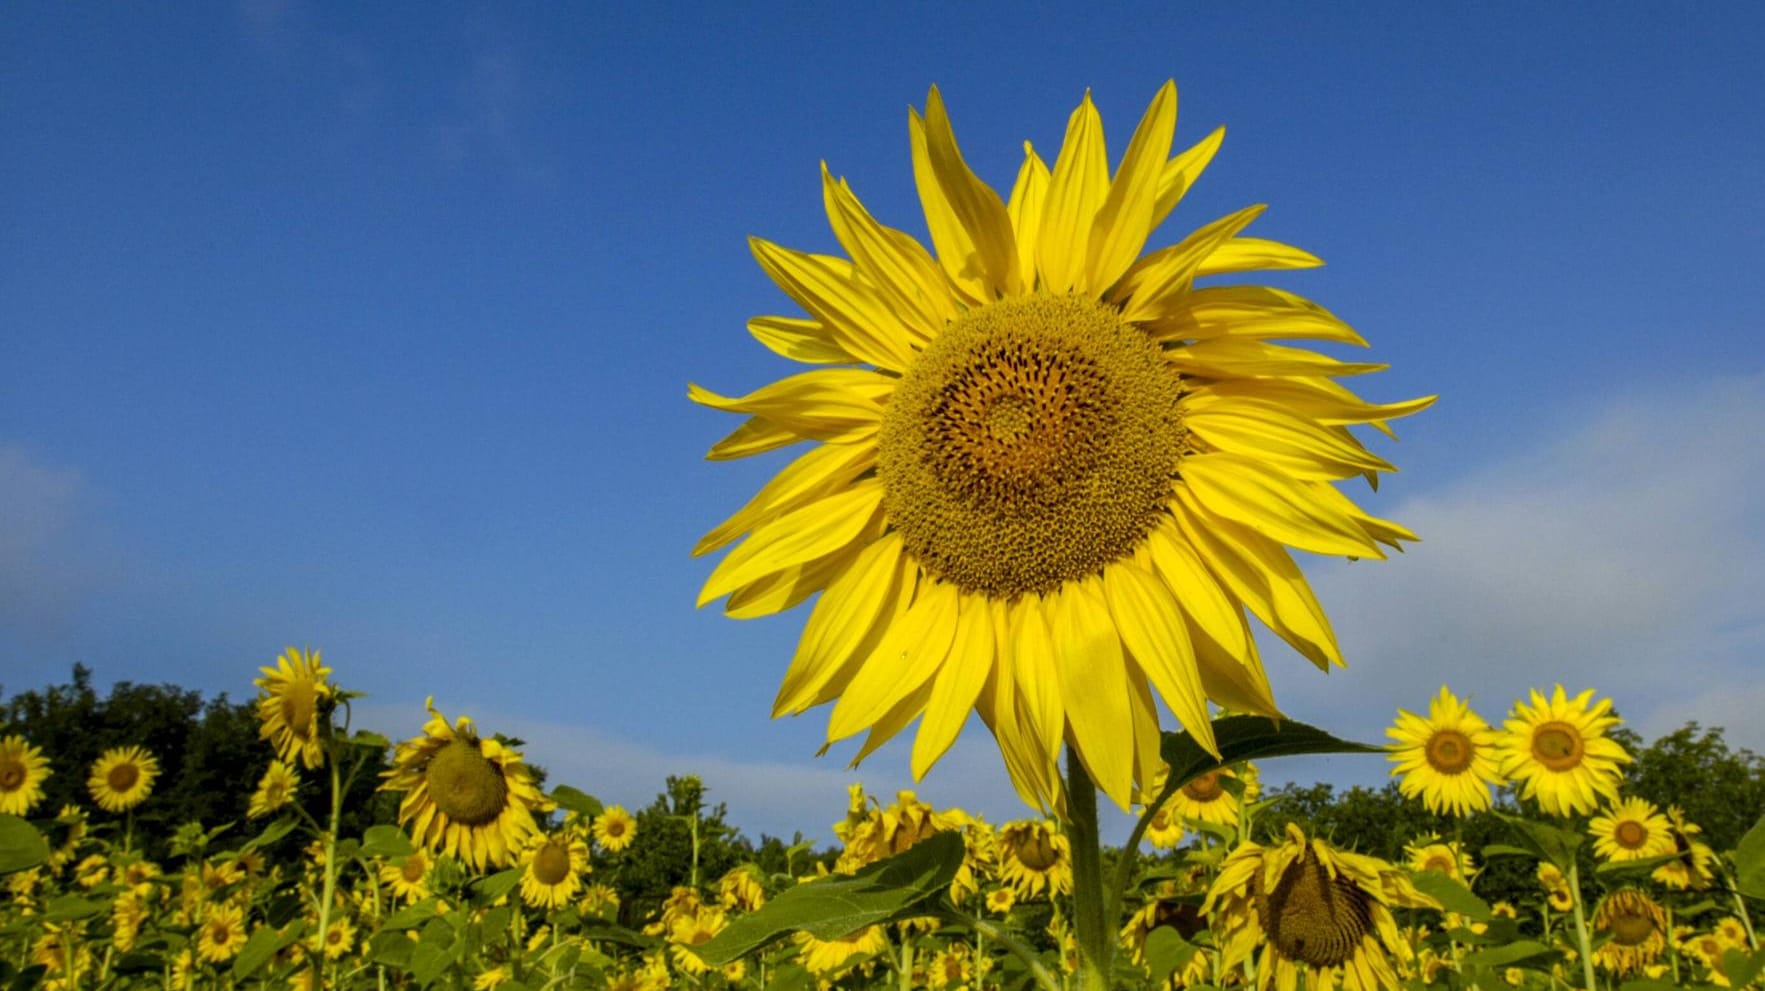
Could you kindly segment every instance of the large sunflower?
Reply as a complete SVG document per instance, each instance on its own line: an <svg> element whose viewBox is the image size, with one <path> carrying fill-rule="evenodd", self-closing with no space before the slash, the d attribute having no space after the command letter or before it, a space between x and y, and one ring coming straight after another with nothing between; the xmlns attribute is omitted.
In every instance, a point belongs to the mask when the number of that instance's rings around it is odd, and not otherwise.
<svg viewBox="0 0 1765 991"><path fill-rule="evenodd" d="M1597 933L1610 933L1610 938L1593 952L1595 963L1621 977L1640 971L1660 958L1666 946L1667 918L1664 908L1639 889L1627 888L1607 894L1594 912L1592 924Z"/></svg>
<svg viewBox="0 0 1765 991"><path fill-rule="evenodd" d="M1398 765L1390 773L1400 777L1399 790L1407 797L1420 798L1431 812L1461 816L1491 807L1490 786L1502 782L1494 750L1498 737L1485 721L1443 686L1437 698L1431 700L1427 719L1403 710L1387 733L1394 741L1389 759Z"/></svg>
<svg viewBox="0 0 1765 991"><path fill-rule="evenodd" d="M1588 826L1589 833L1595 838L1595 852L1607 861L1618 862L1662 856L1673 853L1675 846L1670 822L1653 804L1642 798L1630 797L1611 806L1602 814L1592 819Z"/></svg>
<svg viewBox="0 0 1765 991"><path fill-rule="evenodd" d="M319 728L322 707L335 691L326 680L332 669L322 666L319 652L304 652L290 646L276 661L276 666L260 668L265 676L252 682L264 693L256 701L260 724L260 737L271 741L283 761L293 765L297 760L310 770L323 766L324 751Z"/></svg>
<svg viewBox="0 0 1765 991"><path fill-rule="evenodd" d="M453 727L434 707L432 697L425 702L430 716L422 735L398 745L392 768L385 772L381 790L405 792L397 814L400 825L409 824L415 842L430 849L444 851L479 869L507 866L537 828L532 812L550 807L518 752L493 739L481 739L469 718L461 717Z"/></svg>
<svg viewBox="0 0 1765 991"><path fill-rule="evenodd" d="M88 780L89 791L99 806L108 812L119 813L135 808L148 797L160 769L156 758L138 745L108 749L93 764Z"/></svg>
<svg viewBox="0 0 1765 991"><path fill-rule="evenodd" d="M1520 787L1521 798L1535 798L1545 812L1563 817L1596 810L1598 795L1617 802L1620 776L1619 765L1633 759L1607 732L1621 721L1609 714L1613 704L1609 698L1590 705L1594 692L1591 688L1570 699L1559 683L1549 699L1534 689L1530 694L1530 704L1516 701L1513 718L1507 720L1498 744L1502 772Z"/></svg>
<svg viewBox="0 0 1765 991"><path fill-rule="evenodd" d="M0 740L0 814L24 816L43 798L42 784L51 774L49 763L39 748L32 745L22 735L10 735Z"/></svg>
<svg viewBox="0 0 1765 991"><path fill-rule="evenodd" d="M1385 424L1429 406L1432 397L1380 406L1362 401L1334 379L1381 369L1269 342L1283 337L1366 343L1328 311L1288 291L1256 286L1194 286L1198 278L1247 270L1315 267L1316 257L1283 244L1238 235L1263 209L1250 206L1142 257L1149 238L1214 156L1223 130L1170 158L1178 99L1170 82L1156 94L1112 176L1099 115L1088 94L1072 116L1052 171L1031 148L1006 200L968 170L937 89L908 121L915 177L935 253L872 218L845 183L822 169L825 209L846 258L804 253L754 238L756 260L809 317L758 317L748 327L775 353L818 367L732 399L691 385L692 400L749 418L708 454L718 460L816 442L694 548L701 555L748 536L713 571L698 597L742 618L778 612L821 592L774 704L775 716L832 701L829 742L868 731L859 760L921 716L910 765L921 776L951 745L972 709L990 726L1020 795L1045 809L1059 796L1058 750L1069 740L1094 781L1123 808L1158 763L1157 691L1184 727L1211 749L1208 699L1244 712L1278 713L1243 610L1247 609L1321 668L1342 662L1332 629L1287 548L1354 558L1380 556L1413 533L1363 512L1332 483L1394 470L1350 433L1348 424Z"/></svg>
<svg viewBox="0 0 1765 991"><path fill-rule="evenodd" d="M1225 972L1246 964L1261 949L1254 968L1259 988L1295 991L1303 974L1306 988L1331 988L1339 984L1348 991L1375 991L1398 985L1386 952L1408 952L1390 908L1440 908L1439 902L1417 890L1404 872L1382 860L1337 849L1321 839L1307 839L1299 827L1289 822L1283 843L1269 847L1245 841L1224 861L1203 905L1222 953L1221 967Z"/></svg>

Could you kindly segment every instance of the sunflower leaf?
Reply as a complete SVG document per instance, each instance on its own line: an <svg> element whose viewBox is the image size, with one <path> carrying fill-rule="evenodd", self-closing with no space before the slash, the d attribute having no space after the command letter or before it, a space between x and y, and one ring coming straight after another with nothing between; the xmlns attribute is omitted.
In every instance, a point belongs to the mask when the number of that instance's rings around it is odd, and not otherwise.
<svg viewBox="0 0 1765 991"><path fill-rule="evenodd" d="M874 924L908 914L947 889L963 859L965 848L960 833L946 832L927 837L900 854L868 865L851 876L835 876L798 885L780 894L756 912L736 919L714 938L696 948L696 955L712 966L722 966L790 932L802 931L821 939L835 939Z"/></svg>
<svg viewBox="0 0 1765 991"><path fill-rule="evenodd" d="M523 871L518 868L511 868L479 879L472 884L481 904L489 904L506 895L519 883Z"/></svg>
<svg viewBox="0 0 1765 991"><path fill-rule="evenodd" d="M1197 951L1197 947L1187 941L1171 926L1160 926L1150 931L1146 937L1145 956L1153 985L1162 985L1166 978L1180 967L1184 966Z"/></svg>
<svg viewBox="0 0 1765 991"><path fill-rule="evenodd" d="M240 852L245 853L277 842L295 829L297 824L293 818L282 818L268 825L264 830L244 844Z"/></svg>
<svg viewBox="0 0 1765 991"><path fill-rule="evenodd" d="M1724 951L1721 962L1722 973L1728 978L1731 987L1740 988L1748 985L1765 965L1765 951L1749 954L1743 949L1729 948Z"/></svg>
<svg viewBox="0 0 1765 991"><path fill-rule="evenodd" d="M602 814L604 808L602 803L596 798L568 785L558 785L551 793L550 798L559 806L586 818L596 818Z"/></svg>
<svg viewBox="0 0 1765 991"><path fill-rule="evenodd" d="M1600 876L1621 878L1631 875L1646 874L1663 865L1680 859L1682 855L1677 853L1653 857L1604 863L1595 868L1595 873Z"/></svg>
<svg viewBox="0 0 1765 991"><path fill-rule="evenodd" d="M1247 760L1296 755L1343 753L1384 753L1386 748L1341 740L1318 728L1292 720L1275 721L1262 716L1236 715L1213 720L1212 728L1219 754L1217 758L1198 743L1188 731L1162 734L1161 755L1170 768L1163 791L1149 808L1157 808L1178 789L1209 771Z"/></svg>
<svg viewBox="0 0 1765 991"><path fill-rule="evenodd" d="M1478 951L1465 955L1461 962L1469 966L1502 967L1513 966L1523 961L1555 953L1551 947L1534 941L1524 940L1498 947Z"/></svg>
<svg viewBox="0 0 1765 991"><path fill-rule="evenodd" d="M1519 817L1496 812L1495 815L1510 826L1518 843L1536 857L1548 861L1567 874L1574 862L1576 852L1583 840L1580 834Z"/></svg>
<svg viewBox="0 0 1765 991"><path fill-rule="evenodd" d="M1490 907L1461 882L1441 872L1429 870L1411 873L1411 880L1417 889L1439 901L1445 910L1465 916L1476 921L1488 921L1492 914Z"/></svg>
<svg viewBox="0 0 1765 991"><path fill-rule="evenodd" d="M367 828L362 838L360 853L365 856L376 856L388 858L407 857L416 849L402 829L388 824L381 824Z"/></svg>
<svg viewBox="0 0 1765 991"><path fill-rule="evenodd" d="M41 833L27 821L15 815L0 815L0 875L28 869L44 862L48 856L48 845Z"/></svg>
<svg viewBox="0 0 1765 991"><path fill-rule="evenodd" d="M303 933L304 923L297 922L284 932L268 926L259 927L247 940L233 961L232 972L235 981L242 981L255 973L272 958L275 953L294 942Z"/></svg>
<svg viewBox="0 0 1765 991"><path fill-rule="evenodd" d="M1732 855L1735 868L1735 887L1742 895L1765 901L1765 815L1758 822L1743 836Z"/></svg>

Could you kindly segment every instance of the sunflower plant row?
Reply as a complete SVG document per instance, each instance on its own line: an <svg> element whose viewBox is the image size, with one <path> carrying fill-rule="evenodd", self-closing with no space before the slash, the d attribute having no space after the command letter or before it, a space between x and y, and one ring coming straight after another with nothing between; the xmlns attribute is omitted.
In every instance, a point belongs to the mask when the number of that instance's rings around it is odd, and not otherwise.
<svg viewBox="0 0 1765 991"><path fill-rule="evenodd" d="M290 649L257 679L260 735L275 757L251 796L249 836L222 824L184 823L155 860L136 845L133 814L152 800L159 762L138 745L107 751L85 772L92 803L39 816L43 782L60 768L22 736L0 737L0 982L54 988L885 988L1061 988L1075 985L1078 967L1072 826L1053 816L993 825L960 809L936 809L905 790L886 803L854 783L836 833L838 858L794 872L767 872L752 863L678 887L653 913L624 912L611 856L646 842L632 815L565 784L544 791L517 746L434 709L419 735L398 745L379 787L399 797L396 821L340 836L340 797L383 737L347 729L349 699L317 655ZM1445 688L1423 715L1401 712L1383 749L1351 744L1297 723L1223 714L1210 723L1216 755L1188 734L1168 734L1128 844L1110 852L1116 987L1364 988L1749 986L1763 965L1747 902L1765 898L1765 827L1719 855L1679 811L1619 793L1617 769L1629 756L1609 738L1610 702L1557 691L1518 702L1504 728L1494 730ZM1456 837L1417 835L1400 863L1357 852L1351 837L1310 836L1261 793L1258 761L1296 753L1385 751L1405 795L1453 818L1490 807L1493 795L1511 789L1509 841L1472 850ZM1476 893L1483 863L1519 857L1537 872L1535 899L1489 903ZM328 782L331 818L309 816L295 794ZM1598 867L1587 877L1577 872L1587 843Z"/></svg>

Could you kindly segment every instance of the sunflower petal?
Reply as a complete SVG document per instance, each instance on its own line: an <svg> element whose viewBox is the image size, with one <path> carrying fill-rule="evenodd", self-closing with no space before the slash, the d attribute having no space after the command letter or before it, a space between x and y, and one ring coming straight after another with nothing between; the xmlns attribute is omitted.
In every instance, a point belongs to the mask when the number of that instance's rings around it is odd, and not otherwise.
<svg viewBox="0 0 1765 991"><path fill-rule="evenodd" d="M1218 757L1205 695L1186 626L1182 620L1177 605L1159 579L1131 561L1118 561L1105 568L1102 582L1108 607L1116 628L1134 661L1152 682L1183 727L1206 750Z"/></svg>
<svg viewBox="0 0 1765 991"><path fill-rule="evenodd" d="M1250 271L1307 269L1322 266L1323 260L1302 249L1277 241L1240 236L1221 245L1197 268L1196 277L1202 277Z"/></svg>
<svg viewBox="0 0 1765 991"><path fill-rule="evenodd" d="M834 552L856 540L880 509L883 492L881 483L872 479L779 517L755 531L722 560L705 583L697 603L700 607L749 583L773 573L804 563Z"/></svg>
<svg viewBox="0 0 1765 991"><path fill-rule="evenodd" d="M696 557L726 545L744 533L780 515L827 495L855 480L875 464L876 449L869 445L830 445L816 446L778 472L747 504L705 535L690 552Z"/></svg>
<svg viewBox="0 0 1765 991"><path fill-rule="evenodd" d="M823 162L822 169L825 208L837 239L850 255L859 271L891 300L894 312L906 318L907 328L921 345L928 342L956 312L945 276L935 260L912 236L877 223L843 181L835 181Z"/></svg>
<svg viewBox="0 0 1765 991"><path fill-rule="evenodd" d="M789 359L809 364L856 364L859 360L845 351L817 320L778 316L761 316L749 320L747 327L752 336L773 352Z"/></svg>
<svg viewBox="0 0 1765 991"><path fill-rule="evenodd" d="M1050 625L1053 641L1058 645L1063 701L1074 744L1085 766L1100 789L1125 810L1132 799L1133 749L1131 737L1124 739L1123 729L1132 725L1125 685L1127 670L1120 637L1112 623L1098 581L1093 578L1066 584L1052 596Z"/></svg>
<svg viewBox="0 0 1765 991"><path fill-rule="evenodd" d="M976 261L990 299L1001 294L1016 294L1022 291L1012 226L1004 205L996 192L974 175L961 156L940 94L934 85L928 94L924 123L929 163L951 209L965 230L976 251Z"/></svg>
<svg viewBox="0 0 1765 991"><path fill-rule="evenodd" d="M911 769L915 779L920 779L954 742L972 710L974 703L995 663L995 639L988 600L982 596L970 596L962 601L952 648L937 675L916 736L911 757Z"/></svg>
<svg viewBox="0 0 1765 991"><path fill-rule="evenodd" d="M1163 167L1170 150L1177 117L1177 94L1174 81L1168 80L1155 95L1133 135L1108 192L1093 221L1087 248L1087 285L1099 291L1113 284L1138 256L1152 230L1152 217Z"/></svg>
<svg viewBox="0 0 1765 991"><path fill-rule="evenodd" d="M1057 778L1060 749L1064 739L1066 720L1061 673L1051 633L1047 623L1046 605L1039 596L1024 595L1011 605L1011 651L1002 662L1015 665L1015 681L1023 715L1040 747L1042 765Z"/></svg>
<svg viewBox="0 0 1765 991"><path fill-rule="evenodd" d="M807 708L820 689L842 665L847 663L879 627L879 620L889 619L890 605L898 599L902 583L900 568L902 541L898 534L891 534L868 545L841 576L830 585L812 611L799 640L797 649L776 696L772 712L774 719L785 712L800 713Z"/></svg>
<svg viewBox="0 0 1765 991"><path fill-rule="evenodd" d="M882 401L895 390L894 380L864 369L820 369L783 378L741 397L726 397L689 383L688 394L690 400L720 410L758 415L804 438L830 439L858 427L874 427L882 421Z"/></svg>
<svg viewBox="0 0 1765 991"><path fill-rule="evenodd" d="M881 719L903 699L925 686L948 656L956 630L959 592L954 585L940 582L921 583L919 597L890 627L847 685L830 716L828 735L830 742L846 738Z"/></svg>
<svg viewBox="0 0 1765 991"><path fill-rule="evenodd" d="M1036 263L1040 233L1048 190L1051 180L1050 171L1034 150L1030 142L1024 141L1025 156L1007 202L1007 212L1012 224L1017 245L1020 278L1026 293L1037 286Z"/></svg>
<svg viewBox="0 0 1765 991"><path fill-rule="evenodd" d="M1162 223L1207 167L1223 142L1226 129L1222 126L1217 128L1201 141L1180 153L1165 164L1161 174L1158 194L1153 213L1152 224L1154 229Z"/></svg>
<svg viewBox="0 0 1765 991"><path fill-rule="evenodd" d="M1384 558L1384 553L1342 506L1319 499L1317 489L1249 457L1218 452L1194 455L1183 460L1181 471L1184 484L1178 494L1189 493L1213 515L1238 522L1265 536L1288 545L1321 554Z"/></svg>
<svg viewBox="0 0 1765 991"><path fill-rule="evenodd" d="M1147 332L1160 341L1199 340L1227 337L1252 339L1311 338L1366 347L1367 341L1328 310L1299 295L1264 286L1215 286L1190 291L1161 317L1147 323Z"/></svg>
<svg viewBox="0 0 1765 991"><path fill-rule="evenodd" d="M750 239L750 248L760 266L775 282L825 328L841 349L876 367L899 372L912 362L910 336L900 319L875 290L858 278L846 260L795 251L756 237Z"/></svg>
<svg viewBox="0 0 1765 991"><path fill-rule="evenodd" d="M1109 291L1107 298L1123 305L1122 320L1132 322L1156 321L1178 310L1189 292L1200 263L1218 247L1251 223L1267 208L1259 204L1239 210L1197 230L1177 244L1152 253L1138 260Z"/></svg>
<svg viewBox="0 0 1765 991"><path fill-rule="evenodd" d="M1289 408L1270 402L1243 399L1209 403L1190 402L1183 422L1195 435L1214 449L1259 460L1295 478L1314 481L1347 479L1370 472L1393 472L1396 466L1364 449L1346 430L1319 425L1294 414Z"/></svg>
<svg viewBox="0 0 1765 991"><path fill-rule="evenodd" d="M1080 288L1079 282L1084 279L1090 233L1097 213L1108 194L1110 179L1101 118L1087 91L1079 107L1070 116L1064 141L1052 174L1036 251L1042 290L1057 294Z"/></svg>
<svg viewBox="0 0 1765 991"><path fill-rule="evenodd" d="M1314 377L1321 376L1351 376L1381 371L1388 367L1384 364L1343 362L1312 351L1233 337L1220 337L1201 341L1165 351L1166 360L1180 372L1199 377L1220 379L1274 376Z"/></svg>
<svg viewBox="0 0 1765 991"><path fill-rule="evenodd" d="M896 736L922 712L932 692L933 685L928 681L893 705L889 710L877 718L870 726L863 744L849 763L848 768L855 768L867 757Z"/></svg>

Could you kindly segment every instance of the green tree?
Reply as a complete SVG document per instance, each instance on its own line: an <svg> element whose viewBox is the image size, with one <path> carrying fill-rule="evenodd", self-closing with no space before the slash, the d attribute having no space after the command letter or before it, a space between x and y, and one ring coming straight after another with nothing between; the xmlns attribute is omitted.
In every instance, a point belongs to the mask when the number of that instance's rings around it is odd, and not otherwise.
<svg viewBox="0 0 1765 991"><path fill-rule="evenodd" d="M1705 728L1693 721L1643 747L1640 735L1622 728L1613 734L1632 754L1635 761L1626 769L1624 793L1644 798L1663 808L1679 805L1687 819L1703 828L1705 841L1718 850L1730 850L1765 811L1765 759L1747 749L1731 749L1725 741L1722 727Z"/></svg>

